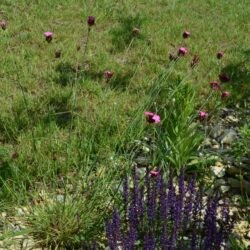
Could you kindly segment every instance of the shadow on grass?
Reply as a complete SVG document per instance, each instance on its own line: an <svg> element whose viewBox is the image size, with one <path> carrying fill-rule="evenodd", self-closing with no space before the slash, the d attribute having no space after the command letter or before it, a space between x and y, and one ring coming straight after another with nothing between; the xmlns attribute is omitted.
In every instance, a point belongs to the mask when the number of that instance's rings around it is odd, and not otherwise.
<svg viewBox="0 0 250 250"><path fill-rule="evenodd" d="M0 161L1 167L0 170L0 177L1 175L0 182L0 187L2 187L4 183L4 181L9 180L7 179L11 179L12 175L13 176L11 164L10 166L9 162L5 161L1 161L3 162Z"/></svg>
<svg viewBox="0 0 250 250"><path fill-rule="evenodd" d="M145 37L139 33L135 37L135 34L133 34L133 29L136 28L140 29L142 25L145 20L145 17L143 17L138 14L136 16L120 17L118 21L119 21L119 25L111 30L110 33L112 37L112 43L115 47L111 50L114 52L118 51L119 52L124 50L129 46L132 41L133 38L136 37L136 39L145 39Z"/></svg>
<svg viewBox="0 0 250 250"><path fill-rule="evenodd" d="M98 81L102 79L103 77L103 72L99 72L95 71L92 69L85 69L87 70L82 69L82 65L77 68L68 62L61 62L57 65L56 70L57 74L58 72L58 77L55 78L55 82L60 85L62 86L66 86L72 84L77 80L77 82L82 82L85 80L91 80Z"/></svg>
<svg viewBox="0 0 250 250"><path fill-rule="evenodd" d="M77 82L83 83L86 80L90 80L98 82L100 82L104 80L104 73L99 71L95 71L94 69L88 69L84 70L78 67L78 71L76 75L76 69L70 63L66 62L62 63L62 62L57 65L56 70L59 74L59 75L55 80L56 82L62 86L66 86L71 84L75 82L75 78L77 75ZM115 75L114 76L107 84L112 90L119 90L123 91L126 90L129 84L130 80L134 73L130 72L125 72L127 73L119 73ZM62 103L57 103L56 106L61 108L56 111L61 112L62 112Z"/></svg>
<svg viewBox="0 0 250 250"><path fill-rule="evenodd" d="M45 116L43 121L46 123L53 121L57 124L57 126L61 128L65 128L73 119L74 118L71 111L70 112L69 102L71 95L71 93L60 93L60 94L50 97L50 99L48 105L48 109L49 111L47 115Z"/></svg>
<svg viewBox="0 0 250 250"><path fill-rule="evenodd" d="M111 89L117 91L125 91L129 85L130 83L130 81L133 75L132 72L128 72L124 74L117 74L108 84L110 88Z"/></svg>
<svg viewBox="0 0 250 250"><path fill-rule="evenodd" d="M230 80L228 83L224 83L224 84L225 90L227 86L231 88L231 93L233 97L232 99L237 101L238 103L242 103L248 99L250 95L250 72L248 68L247 67L247 63L249 63L250 54L250 50L244 51L245 55L246 53L246 60L243 61L238 63L232 63L223 68L221 72L226 74L230 76Z"/></svg>
<svg viewBox="0 0 250 250"><path fill-rule="evenodd" d="M58 76L55 80L57 83L63 86L65 86L71 84L75 77L76 73L76 71L74 67L68 62L60 62L56 67L56 69L55 69L58 74Z"/></svg>

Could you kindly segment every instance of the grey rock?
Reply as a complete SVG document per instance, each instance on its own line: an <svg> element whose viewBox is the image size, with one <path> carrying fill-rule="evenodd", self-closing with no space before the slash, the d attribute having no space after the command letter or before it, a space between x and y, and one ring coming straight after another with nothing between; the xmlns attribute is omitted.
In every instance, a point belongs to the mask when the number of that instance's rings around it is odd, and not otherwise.
<svg viewBox="0 0 250 250"><path fill-rule="evenodd" d="M218 187L224 185L226 185L226 181L223 179L217 179L215 183L215 186Z"/></svg>
<svg viewBox="0 0 250 250"><path fill-rule="evenodd" d="M239 174L241 170L240 169L240 168L230 165L227 165L226 172L231 175Z"/></svg>
<svg viewBox="0 0 250 250"><path fill-rule="evenodd" d="M239 121L239 119L237 117L230 115L225 119L229 122L236 123L240 122Z"/></svg>
<svg viewBox="0 0 250 250"><path fill-rule="evenodd" d="M139 156L135 159L135 161L136 163L142 165L148 165L149 164L151 159L149 158L151 157Z"/></svg>
<svg viewBox="0 0 250 250"><path fill-rule="evenodd" d="M222 135L223 131L223 126L220 124L216 124L218 125L212 126L210 127L208 132L209 132L210 137L214 139L215 139Z"/></svg>
<svg viewBox="0 0 250 250"><path fill-rule="evenodd" d="M212 172L216 177L221 178L225 175L225 168L222 164L222 166L211 166L210 168Z"/></svg>
<svg viewBox="0 0 250 250"><path fill-rule="evenodd" d="M243 157L242 159L242 163L249 164L250 166L250 158L246 157Z"/></svg>
<svg viewBox="0 0 250 250"><path fill-rule="evenodd" d="M206 147L210 147L212 144L211 139L209 138L205 138L205 139L202 144L202 146Z"/></svg>
<svg viewBox="0 0 250 250"><path fill-rule="evenodd" d="M221 185L223 186L220 186L220 189L222 193L225 193L229 191L230 190L230 186L225 185Z"/></svg>
<svg viewBox="0 0 250 250"><path fill-rule="evenodd" d="M237 134L235 130L233 129L228 129L226 130L225 130L222 136L220 142L221 140L221 144L232 144L232 142L234 142L237 137Z"/></svg>
<svg viewBox="0 0 250 250"><path fill-rule="evenodd" d="M220 147L220 145L218 144L216 144L211 147L214 149L219 149Z"/></svg>
<svg viewBox="0 0 250 250"><path fill-rule="evenodd" d="M247 192L245 193L250 194L250 182L249 182L245 180L240 181L240 180L233 178L228 178L228 183L232 188L236 188L238 189L242 188L244 192Z"/></svg>

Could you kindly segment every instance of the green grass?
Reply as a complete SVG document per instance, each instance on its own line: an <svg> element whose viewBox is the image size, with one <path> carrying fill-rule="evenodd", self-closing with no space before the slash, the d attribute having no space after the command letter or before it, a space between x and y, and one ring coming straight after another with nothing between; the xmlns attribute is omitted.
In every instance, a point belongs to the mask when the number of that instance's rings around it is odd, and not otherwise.
<svg viewBox="0 0 250 250"><path fill-rule="evenodd" d="M28 223L31 233L44 244L59 245L76 244L80 240L74 238L76 234L88 236L86 240L91 240L102 227L103 215L115 194L120 179L131 165L134 139L142 139L146 134L163 140L159 141L158 151L154 152L152 164L173 164L177 169L187 163L196 151L199 139L196 135L196 127L190 126L195 120L197 110L202 107L213 115L220 104L219 97L215 95L210 96L209 82L218 79L218 74L222 71L230 74L231 80L222 87L232 92L232 97L228 105L243 104L250 95L249 66L249 41L247 20L250 11L245 0L239 0L230 4L223 1L197 1L193 0L183 1L112 1L103 0L93 1L56 0L52 1L2 0L0 6L0 17L7 19L7 29L0 32L1 39L0 48L1 65L0 72L0 164L0 177L2 210L11 209L20 206L29 206L34 203L38 205L31 207L31 214L37 219L32 223ZM76 192L76 204L65 209L55 205L45 206L49 202L45 199L41 201L42 205L36 203L38 194L44 190L52 196L60 192L70 192L70 185ZM149 109L159 112L163 118L163 126L159 127L154 132L145 125L143 112ZM177 52L181 45L189 48L189 54L177 62L169 62L168 54ZM96 16L96 25L91 29L87 49L84 55L87 30L86 18L90 15ZM75 210L81 211L81 226L74 231ZM200 56L200 64L194 69L189 68L192 58L196 53ZM54 31L53 41L48 44L43 37L44 31ZM107 83L103 78L103 73L106 69L114 72L114 77ZM182 33L185 29L191 32L190 39L182 40ZM224 59L218 61L215 54L221 50L225 51ZM140 34L137 38L131 34L134 27L140 28ZM58 50L62 50L62 57L56 60L54 53ZM58 228L48 222L61 219ZM70 219L68 231L64 234L64 223ZM170 147L172 153L164 157L166 147ZM50 208L54 218L46 217Z"/></svg>

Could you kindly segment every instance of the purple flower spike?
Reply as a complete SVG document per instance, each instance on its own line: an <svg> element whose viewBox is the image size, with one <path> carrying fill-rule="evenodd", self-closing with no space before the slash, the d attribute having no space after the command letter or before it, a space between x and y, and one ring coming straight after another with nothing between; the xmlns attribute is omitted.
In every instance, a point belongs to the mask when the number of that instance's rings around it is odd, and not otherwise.
<svg viewBox="0 0 250 250"><path fill-rule="evenodd" d="M125 216L127 216L128 201L129 195L128 185L128 181L127 177L126 177L123 183L123 200L124 206Z"/></svg>
<svg viewBox="0 0 250 250"><path fill-rule="evenodd" d="M89 27L94 25L95 23L95 17L93 16L88 16L87 22Z"/></svg>
<svg viewBox="0 0 250 250"><path fill-rule="evenodd" d="M217 213L218 201L219 200L218 193L216 193L216 195L212 200L211 196L208 201L206 212L204 220L205 238L204 243L205 249L214 249L214 245L216 240L217 230L216 224L217 222L217 216L216 218Z"/></svg>
<svg viewBox="0 0 250 250"><path fill-rule="evenodd" d="M185 190L184 177L184 171L183 168L179 177L178 184L179 191L176 203L176 213L175 217L176 227L179 228L182 220L183 207Z"/></svg>
<svg viewBox="0 0 250 250"><path fill-rule="evenodd" d="M128 203L128 207L120 213L114 208L112 218L106 224L106 232L108 245L108 249L113 250L123 249L126 250L134 250L138 249L151 250L159 249L166 250L181 250L188 249L193 250L204 249L208 250L217 249L222 249L228 240L233 227L233 220L229 215L229 206L224 202L223 206L219 208L219 194L211 195L207 202L203 201L204 193L203 187L196 185L196 177L187 178L187 186L184 181L184 171L182 170L178 180L178 188L175 189L176 185L176 179L171 171L167 183L164 182L164 178L161 172L153 178L150 178L150 173L147 167L147 173L141 181L136 173L136 168L133 169L132 178L134 187L127 191L127 179L124 186L125 196L124 202Z"/></svg>
<svg viewBox="0 0 250 250"><path fill-rule="evenodd" d="M116 242L114 236L114 234L112 226L112 222L106 222L106 235L110 249L113 250L117 249L115 248L116 246Z"/></svg>

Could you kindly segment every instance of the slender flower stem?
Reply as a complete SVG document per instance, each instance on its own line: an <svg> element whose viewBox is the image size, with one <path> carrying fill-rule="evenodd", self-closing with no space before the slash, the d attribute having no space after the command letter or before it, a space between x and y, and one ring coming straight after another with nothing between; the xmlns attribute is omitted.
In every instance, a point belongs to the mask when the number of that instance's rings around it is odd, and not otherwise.
<svg viewBox="0 0 250 250"><path fill-rule="evenodd" d="M84 64L84 60L87 53L89 38L91 29L89 26L88 29L86 41L84 50L83 55L83 62Z"/></svg>
<svg viewBox="0 0 250 250"><path fill-rule="evenodd" d="M28 108L28 101L25 94L24 89L21 83L20 82L19 72L17 66L15 62L15 66L17 75L17 83L21 90L22 94L22 96L25 107L27 114L27 116L31 118L32 120L33 121L34 121L33 116L32 118ZM36 142L34 134L33 128L31 128L32 142L34 151L36 152L37 151ZM33 125L33 122L32 123Z"/></svg>

